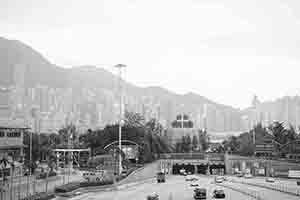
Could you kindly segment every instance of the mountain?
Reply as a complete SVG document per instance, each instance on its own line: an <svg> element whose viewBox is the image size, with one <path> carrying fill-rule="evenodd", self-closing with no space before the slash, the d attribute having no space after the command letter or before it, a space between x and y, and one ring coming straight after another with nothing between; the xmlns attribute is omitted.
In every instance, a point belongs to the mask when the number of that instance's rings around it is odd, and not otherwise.
<svg viewBox="0 0 300 200"><path fill-rule="evenodd" d="M14 40L9 40L0 37L0 85L10 85L14 83L14 72L19 69L17 68L22 66L25 73L25 84L28 86L32 86L37 84L48 85L55 87L65 87L67 83L66 82L66 76L67 74L65 68L58 67L52 64L48 61L39 53L30 47L18 41Z"/></svg>
<svg viewBox="0 0 300 200"><path fill-rule="evenodd" d="M118 77L104 69L93 66L80 66L69 68L63 68L51 63L38 52L27 45L19 41L0 38L0 85L17 85L18 87L33 88L39 85L46 86L49 88L72 88L73 94L70 102L77 105L81 105L87 102L94 104L91 108L96 108L96 104L102 104L102 120L113 119L114 104L118 95L116 88ZM134 110L140 112L148 113L149 116L155 116L155 105L159 104L160 110L160 117L165 119L168 123L176 117L174 116L180 112L189 113L200 124L204 110L203 108L205 104L209 105L208 111L211 119L208 120L212 127L219 126L218 130L225 130L229 129L240 130L241 126L240 121L232 122L234 118L240 115L240 111L232 107L216 103L206 98L194 93L188 93L184 95L180 95L160 87L148 87L142 88L122 80L128 100L127 105ZM89 109L86 113L90 112L95 109ZM231 125L224 126L225 122ZM90 96L88 100L86 96Z"/></svg>

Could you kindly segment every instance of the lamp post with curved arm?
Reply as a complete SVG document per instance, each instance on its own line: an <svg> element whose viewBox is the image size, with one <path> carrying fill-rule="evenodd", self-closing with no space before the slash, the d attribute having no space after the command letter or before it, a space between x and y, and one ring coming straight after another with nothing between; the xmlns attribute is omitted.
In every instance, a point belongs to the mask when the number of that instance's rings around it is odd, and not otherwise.
<svg viewBox="0 0 300 200"><path fill-rule="evenodd" d="M119 146L120 152L122 149L121 143L122 137L122 130L123 112L123 99L122 82L122 69L126 67L126 65L122 64L118 64L113 67L116 67L119 71L119 79L118 83L119 93L119 102L120 106L119 107L120 111L119 120ZM123 173L122 172L122 156L119 152L119 174Z"/></svg>

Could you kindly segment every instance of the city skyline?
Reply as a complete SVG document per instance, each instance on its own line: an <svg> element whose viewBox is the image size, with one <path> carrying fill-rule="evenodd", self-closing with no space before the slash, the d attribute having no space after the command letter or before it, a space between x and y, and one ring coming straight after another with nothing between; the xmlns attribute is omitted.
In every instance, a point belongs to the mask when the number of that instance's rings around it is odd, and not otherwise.
<svg viewBox="0 0 300 200"><path fill-rule="evenodd" d="M180 94L192 92L205 96L214 101L239 108L247 108L254 94L258 95L262 101L271 100L287 95L294 96L300 92L299 87L294 83L300 71L298 65L300 64L297 43L300 30L299 15L295 12L300 5L295 1L254 1L243 3L232 0L225 3L221 1L188 1L181 3L170 1L163 2L129 1L122 2L114 1L92 1L88 3L75 3L70 7L67 1L58 1L44 2L32 0L21 3L14 1L2 1L0 5L1 11L0 20L1 28L0 35L6 37L23 41L39 51L54 64L66 67L89 64L99 66L111 71L111 65L122 63L128 65L126 80L140 86L161 86ZM280 82L283 76L290 77Z"/></svg>

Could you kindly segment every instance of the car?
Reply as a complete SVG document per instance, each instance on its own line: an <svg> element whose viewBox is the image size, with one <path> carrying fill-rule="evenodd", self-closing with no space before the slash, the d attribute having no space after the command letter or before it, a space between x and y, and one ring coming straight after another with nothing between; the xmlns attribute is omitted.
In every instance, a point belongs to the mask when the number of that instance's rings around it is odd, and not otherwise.
<svg viewBox="0 0 300 200"><path fill-rule="evenodd" d="M198 177L191 175L187 175L185 179L187 181L197 181L198 179Z"/></svg>
<svg viewBox="0 0 300 200"><path fill-rule="evenodd" d="M159 195L155 193L154 194L148 195L146 199L147 200L159 200Z"/></svg>
<svg viewBox="0 0 300 200"><path fill-rule="evenodd" d="M127 171L125 170L123 170L121 174L122 177L126 177L127 175Z"/></svg>
<svg viewBox="0 0 300 200"><path fill-rule="evenodd" d="M245 173L244 178L248 179L253 178L252 174L246 174Z"/></svg>
<svg viewBox="0 0 300 200"><path fill-rule="evenodd" d="M194 199L206 199L207 197L207 190L204 188L196 188L194 191Z"/></svg>
<svg viewBox="0 0 300 200"><path fill-rule="evenodd" d="M190 186L193 187L198 187L200 185L197 183L191 183Z"/></svg>
<svg viewBox="0 0 300 200"><path fill-rule="evenodd" d="M223 189L215 189L213 192L213 197L216 198L225 198L225 193Z"/></svg>
<svg viewBox="0 0 300 200"><path fill-rule="evenodd" d="M236 176L239 177L243 177L243 174L241 173L237 173Z"/></svg>
<svg viewBox="0 0 300 200"><path fill-rule="evenodd" d="M266 178L266 182L274 183L275 181L275 179L271 177L267 177L269 178Z"/></svg>
<svg viewBox="0 0 300 200"><path fill-rule="evenodd" d="M216 183L222 183L224 180L224 178L222 177L216 177L215 180Z"/></svg>
<svg viewBox="0 0 300 200"><path fill-rule="evenodd" d="M166 180L165 175L166 174L162 172L158 172L157 175L157 182L159 183L167 181Z"/></svg>

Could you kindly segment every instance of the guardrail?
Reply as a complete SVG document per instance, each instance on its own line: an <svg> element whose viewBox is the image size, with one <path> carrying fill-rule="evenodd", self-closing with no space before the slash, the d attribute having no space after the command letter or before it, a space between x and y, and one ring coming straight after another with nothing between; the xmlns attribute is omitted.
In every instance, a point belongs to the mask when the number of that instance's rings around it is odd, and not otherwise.
<svg viewBox="0 0 300 200"><path fill-rule="evenodd" d="M250 191L239 189L235 187L233 187L228 185L215 183L215 184L229 189L235 191L246 195L258 200L264 200L264 199L260 193L256 191Z"/></svg>
<svg viewBox="0 0 300 200"><path fill-rule="evenodd" d="M282 184L275 184L273 185L261 183L252 183L245 181L239 181L235 180L231 179L233 180L228 180L232 182L239 183L249 185L257 187L261 187L267 189L268 189L285 193L297 196L300 196L300 189L292 188Z"/></svg>

